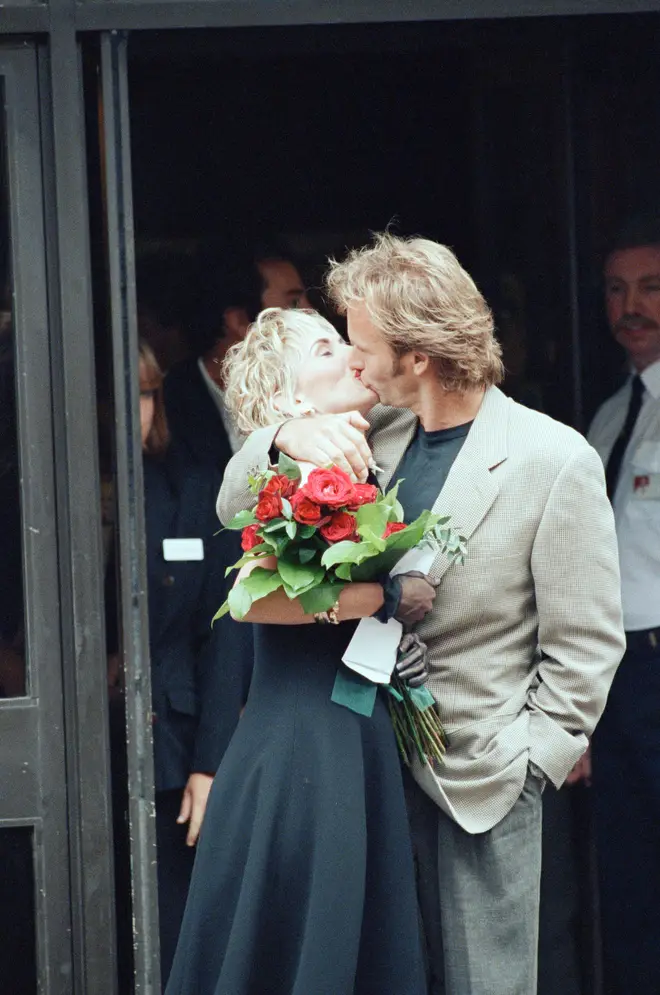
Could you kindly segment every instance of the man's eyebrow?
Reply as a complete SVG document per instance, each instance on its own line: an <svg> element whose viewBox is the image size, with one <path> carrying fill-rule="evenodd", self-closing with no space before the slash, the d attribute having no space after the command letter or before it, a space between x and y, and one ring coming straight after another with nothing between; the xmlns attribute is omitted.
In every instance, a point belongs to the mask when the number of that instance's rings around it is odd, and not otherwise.
<svg viewBox="0 0 660 995"><path fill-rule="evenodd" d="M636 277L636 282L644 283L645 282L660 282L660 272L654 274L653 273L645 274L637 278ZM605 277L605 282L630 282L624 276L613 274Z"/></svg>

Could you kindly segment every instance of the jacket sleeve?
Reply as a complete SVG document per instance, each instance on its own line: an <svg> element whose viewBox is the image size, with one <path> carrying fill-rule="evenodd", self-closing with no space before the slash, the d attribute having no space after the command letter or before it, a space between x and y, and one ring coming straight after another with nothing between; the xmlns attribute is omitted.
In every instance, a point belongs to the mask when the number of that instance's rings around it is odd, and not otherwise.
<svg viewBox="0 0 660 995"><path fill-rule="evenodd" d="M265 471L269 464L269 454L280 426L278 424L258 429L249 436L242 447L232 458L226 466L216 505L217 514L222 523L226 525L239 511L253 507L256 502L256 496L249 490L248 477L252 471Z"/></svg>
<svg viewBox="0 0 660 995"><path fill-rule="evenodd" d="M625 649L621 606L617 543L612 510L606 495L602 464L596 452L586 444L567 461L552 487L535 539L531 562L539 618L540 680L528 696L530 740L530 761L539 767L558 788L586 748L588 739L603 711L614 674Z"/></svg>

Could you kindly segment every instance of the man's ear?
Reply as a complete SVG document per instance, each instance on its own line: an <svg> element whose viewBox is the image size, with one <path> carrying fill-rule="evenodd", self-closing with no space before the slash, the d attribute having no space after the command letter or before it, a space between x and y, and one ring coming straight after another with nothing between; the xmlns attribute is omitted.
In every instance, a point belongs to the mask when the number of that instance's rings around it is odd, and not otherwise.
<svg viewBox="0 0 660 995"><path fill-rule="evenodd" d="M429 370L431 361L428 355L420 352L412 352L412 359L411 368L413 373L418 376L422 376Z"/></svg>
<svg viewBox="0 0 660 995"><path fill-rule="evenodd" d="M250 324L250 320L247 311L243 307L233 306L225 309L223 313L223 325L225 332L225 337L234 342L242 341Z"/></svg>

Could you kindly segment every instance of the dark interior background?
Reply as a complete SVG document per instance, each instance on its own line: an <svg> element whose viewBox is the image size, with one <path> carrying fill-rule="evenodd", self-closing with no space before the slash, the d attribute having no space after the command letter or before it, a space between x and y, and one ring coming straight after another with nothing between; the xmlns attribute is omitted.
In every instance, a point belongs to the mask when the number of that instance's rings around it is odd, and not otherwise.
<svg viewBox="0 0 660 995"><path fill-rule="evenodd" d="M402 234L421 233L452 245L493 304L510 371L506 389L519 398L583 429L622 373L622 358L609 339L601 317L598 274L605 246L623 217L634 211L659 211L658 166L660 159L659 20L657 14L608 17L170 32L133 35L129 50L134 201L140 295L168 294L177 321L189 330L194 326L199 253L220 239L277 237L294 251L311 286L319 286L325 256L366 240L369 232L391 224Z"/></svg>

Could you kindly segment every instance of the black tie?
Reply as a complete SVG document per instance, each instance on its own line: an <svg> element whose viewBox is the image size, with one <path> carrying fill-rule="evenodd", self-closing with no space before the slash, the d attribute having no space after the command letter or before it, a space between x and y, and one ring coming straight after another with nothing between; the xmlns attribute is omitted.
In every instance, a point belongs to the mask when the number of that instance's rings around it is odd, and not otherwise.
<svg viewBox="0 0 660 995"><path fill-rule="evenodd" d="M633 432L641 407L644 390L644 385L638 374L633 377L631 384L631 394L625 422L615 442L606 466L606 481L608 497L612 500L615 492L623 458Z"/></svg>

